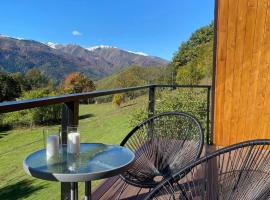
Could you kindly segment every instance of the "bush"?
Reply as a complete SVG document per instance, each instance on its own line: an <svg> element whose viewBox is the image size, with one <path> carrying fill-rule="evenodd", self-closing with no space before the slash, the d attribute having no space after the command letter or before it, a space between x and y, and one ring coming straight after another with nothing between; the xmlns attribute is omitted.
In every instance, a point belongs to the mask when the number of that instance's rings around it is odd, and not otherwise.
<svg viewBox="0 0 270 200"><path fill-rule="evenodd" d="M124 93L121 93L113 95L113 97L112 104L117 107L119 107L124 101L125 94Z"/></svg>
<svg viewBox="0 0 270 200"><path fill-rule="evenodd" d="M166 90L160 91L156 93L155 110L155 114L166 112L176 111L181 112L185 112L190 114L194 116L199 120L205 130L206 127L207 93L204 89L178 89L173 91ZM141 108L134 111L130 120L131 127L135 126L139 123L147 119L148 115L147 110L149 109L145 106Z"/></svg>
<svg viewBox="0 0 270 200"><path fill-rule="evenodd" d="M34 125L54 124L60 122L61 116L61 106L59 105L53 105L51 106L46 106L35 108L19 111L5 114L4 122L3 123L7 125L16 126L30 126L30 127ZM56 96L57 94L58 93L54 91L50 91L47 87L42 89L38 89L26 92L23 93L22 98L19 99L21 100L26 99L43 98L41 97Z"/></svg>
<svg viewBox="0 0 270 200"><path fill-rule="evenodd" d="M113 96L114 95L105 95L107 96L102 96L94 98L94 100L93 101L98 104L105 103L107 103L112 102Z"/></svg>

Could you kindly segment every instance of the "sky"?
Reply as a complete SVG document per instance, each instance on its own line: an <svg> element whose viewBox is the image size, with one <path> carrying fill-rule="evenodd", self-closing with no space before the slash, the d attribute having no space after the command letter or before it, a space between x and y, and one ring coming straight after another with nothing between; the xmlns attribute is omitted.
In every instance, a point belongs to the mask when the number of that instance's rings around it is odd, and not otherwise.
<svg viewBox="0 0 270 200"><path fill-rule="evenodd" d="M51 42L61 44L77 44L84 47L88 47L100 45L107 45L116 47L127 50L146 53L150 55L157 56L170 60L182 42L186 41L190 37L191 33L198 28L208 24L214 19L214 0L110 0L2 0L0 6L0 34L16 37L35 40L42 42Z"/></svg>

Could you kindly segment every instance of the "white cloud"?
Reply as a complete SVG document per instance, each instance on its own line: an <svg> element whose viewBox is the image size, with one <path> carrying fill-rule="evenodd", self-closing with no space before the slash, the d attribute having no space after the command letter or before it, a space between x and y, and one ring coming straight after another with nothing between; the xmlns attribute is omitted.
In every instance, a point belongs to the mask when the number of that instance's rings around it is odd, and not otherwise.
<svg viewBox="0 0 270 200"><path fill-rule="evenodd" d="M75 36L81 36L83 34L79 32L80 31L75 30L73 32L72 30L72 35Z"/></svg>

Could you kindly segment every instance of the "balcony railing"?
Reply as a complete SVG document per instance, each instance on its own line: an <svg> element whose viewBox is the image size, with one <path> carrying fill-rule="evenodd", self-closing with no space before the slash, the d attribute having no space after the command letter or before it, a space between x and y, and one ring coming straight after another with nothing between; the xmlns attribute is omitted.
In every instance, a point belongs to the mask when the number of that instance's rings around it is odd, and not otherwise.
<svg viewBox="0 0 270 200"><path fill-rule="evenodd" d="M0 114L10 112L28 109L45 106L53 105L58 104L62 104L62 116L61 120L62 138L62 143L66 145L67 139L67 134L66 132L67 126L78 125L79 119L79 105L81 100L82 100L120 93L125 93L133 91L138 91L148 89L148 117L154 116L155 112L155 104L157 89L162 89L169 88L173 90L178 88L189 89L204 89L206 92L205 99L206 105L206 109L202 111L205 113L205 125L204 129L206 137L205 140L208 144L212 144L212 136L210 128L210 117L211 95L211 86L207 85L148 85L144 86L125 88L90 92L50 97L17 101L8 102L0 103ZM65 200L68 194L69 196L69 184L61 183L61 198Z"/></svg>

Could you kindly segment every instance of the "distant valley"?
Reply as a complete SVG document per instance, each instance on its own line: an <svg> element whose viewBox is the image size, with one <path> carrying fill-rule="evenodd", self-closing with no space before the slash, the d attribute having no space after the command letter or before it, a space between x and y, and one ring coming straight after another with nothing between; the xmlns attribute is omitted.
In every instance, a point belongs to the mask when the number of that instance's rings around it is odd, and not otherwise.
<svg viewBox="0 0 270 200"><path fill-rule="evenodd" d="M61 45L50 43L43 43L31 40L18 39L0 35L0 69L9 72L25 72L32 68L37 68L45 75L58 83L68 74L75 71L83 73L94 80L98 80L133 65L138 65L143 67L156 66L163 66L168 64L168 61L158 57L150 56L140 52L132 52L114 47L101 45L101 46L86 48L73 44L65 45Z"/></svg>

